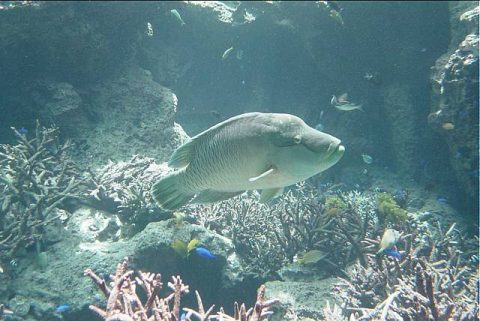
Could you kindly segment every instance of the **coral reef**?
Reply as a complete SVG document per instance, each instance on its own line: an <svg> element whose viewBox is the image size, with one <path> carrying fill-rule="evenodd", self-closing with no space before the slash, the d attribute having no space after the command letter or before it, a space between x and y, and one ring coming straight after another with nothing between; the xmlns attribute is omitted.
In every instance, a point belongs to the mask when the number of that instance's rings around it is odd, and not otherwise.
<svg viewBox="0 0 480 321"><path fill-rule="evenodd" d="M211 204L206 204L192 205L185 209L185 213L189 219L204 227L212 230L232 240L236 251L245 262L248 270L258 275L266 275L277 269L285 262L285 258L279 246L276 242L276 232L280 223L275 213L269 210L267 205L258 203L259 195L257 192L250 192L222 202Z"/></svg>
<svg viewBox="0 0 480 321"><path fill-rule="evenodd" d="M256 193L244 194L229 200L215 204L190 206L186 211L190 219L231 239L235 246L237 252L247 263L250 270L259 275L266 275L280 268L282 264L295 261L303 253L314 250L324 253L321 261L338 273L346 273L341 270L357 257L364 261L364 253L362 241L367 237L371 237L378 227L375 198L371 195L358 192L341 193L327 198L329 209L325 210L325 199L320 198L315 189L309 183L300 183L280 197L278 201L268 205L259 204L252 196ZM337 206L334 211L332 206Z"/></svg>
<svg viewBox="0 0 480 321"><path fill-rule="evenodd" d="M105 208L117 215L122 223L122 237L131 236L145 227L149 222L162 219L170 216L161 210L155 203L150 194L151 185L160 177L168 173L169 169L166 163L160 164L156 164L154 159L138 155L134 155L129 161L122 161L115 163L111 161L104 166L96 170L92 175L95 187L87 193L93 198L96 208Z"/></svg>
<svg viewBox="0 0 480 321"><path fill-rule="evenodd" d="M36 130L32 134L12 128L17 139L17 145L0 144L0 205L0 252L2 261L9 260L17 256L20 250L33 245L39 246L42 242L46 226L58 220L65 220L69 213L61 208L67 200L80 198L82 192L86 187L87 177L81 175L77 167L70 157L71 142L60 143L57 127L44 128L37 122ZM33 138L27 138L33 134Z"/></svg>
<svg viewBox="0 0 480 321"><path fill-rule="evenodd" d="M478 273L478 263L472 264L472 260L479 260L472 255L477 245L473 242L468 242L461 232L453 225L446 229L441 227L433 228L428 225L418 226L410 225L412 233L404 236L403 246L405 250L400 260L392 258L368 256L368 266L355 265L348 278L335 286L337 296L341 303L339 307L325 308L325 320L329 321L378 319L385 320L474 320L479 318L478 295L479 286Z"/></svg>
<svg viewBox="0 0 480 321"><path fill-rule="evenodd" d="M404 222L408 219L407 212L398 205L393 196L387 193L379 193L377 197L377 206L379 219L387 223L399 223Z"/></svg>
<svg viewBox="0 0 480 321"><path fill-rule="evenodd" d="M196 290L198 310L183 308L185 315L181 319L180 314L181 296L189 293L189 286L185 285L179 276L172 276L172 281L168 282L168 286L173 292L163 298L159 296L163 285L160 274L139 271L137 276L133 279L134 271L128 269L128 259L124 259L117 267L115 274L111 276L110 288L107 282L96 274L89 268L83 273L91 278L107 299L105 310L91 304L89 308L106 321L145 321L150 320L155 321L204 320L215 319L227 321L265 321L272 312L271 308L278 300L265 300L265 286L258 288L257 300L254 307L247 310L244 304L235 303L234 317L230 316L221 308L216 315L211 315L214 305L205 311L200 295ZM144 304L137 293L137 287L141 287L147 299Z"/></svg>

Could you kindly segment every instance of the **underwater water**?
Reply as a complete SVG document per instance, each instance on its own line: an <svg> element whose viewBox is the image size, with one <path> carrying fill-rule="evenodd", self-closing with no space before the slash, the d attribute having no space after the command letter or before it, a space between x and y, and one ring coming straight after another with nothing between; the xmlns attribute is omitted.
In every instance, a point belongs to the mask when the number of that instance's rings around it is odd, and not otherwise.
<svg viewBox="0 0 480 321"><path fill-rule="evenodd" d="M378 1L246 1L86 2L0 1L0 320L19 321L90 320L223 321L458 320L479 320L479 3L474 1Z"/></svg>

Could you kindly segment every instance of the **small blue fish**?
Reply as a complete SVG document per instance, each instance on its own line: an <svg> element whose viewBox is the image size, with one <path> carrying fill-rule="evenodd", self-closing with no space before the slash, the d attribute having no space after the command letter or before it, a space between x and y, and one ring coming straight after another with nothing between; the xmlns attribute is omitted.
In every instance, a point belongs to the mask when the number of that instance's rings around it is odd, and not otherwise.
<svg viewBox="0 0 480 321"><path fill-rule="evenodd" d="M402 258L402 254L396 250L394 249L385 249L384 252L385 255L395 258L399 260L403 259Z"/></svg>
<svg viewBox="0 0 480 321"><path fill-rule="evenodd" d="M63 304L56 307L55 311L59 313L65 312L66 311L70 309L70 306L67 304Z"/></svg>
<svg viewBox="0 0 480 321"><path fill-rule="evenodd" d="M216 256L212 254L209 250L203 247L196 247L194 251L201 257L209 260L213 260L217 257Z"/></svg>
<svg viewBox="0 0 480 321"><path fill-rule="evenodd" d="M437 198L437 201L444 204L448 204L448 198L446 197L441 196Z"/></svg>
<svg viewBox="0 0 480 321"><path fill-rule="evenodd" d="M28 129L24 128L26 127L20 127L22 128L18 129L18 133L23 134L21 135L26 135L28 133Z"/></svg>

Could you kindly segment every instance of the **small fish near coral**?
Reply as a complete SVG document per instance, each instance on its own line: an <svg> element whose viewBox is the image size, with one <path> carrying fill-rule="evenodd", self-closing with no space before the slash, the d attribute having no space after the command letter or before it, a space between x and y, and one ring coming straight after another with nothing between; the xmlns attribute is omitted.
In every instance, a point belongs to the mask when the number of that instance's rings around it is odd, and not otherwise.
<svg viewBox="0 0 480 321"><path fill-rule="evenodd" d="M24 135L28 134L29 130L24 127L22 127L16 131L18 132L18 133L22 135Z"/></svg>
<svg viewBox="0 0 480 321"><path fill-rule="evenodd" d="M392 257L396 259L401 260L403 257L402 253L401 253L397 250L394 248L390 249L386 249L382 252L387 256Z"/></svg>
<svg viewBox="0 0 480 321"><path fill-rule="evenodd" d="M63 304L58 306L57 306L55 310L58 313L62 313L68 311L70 308L71 307L67 304Z"/></svg>
<svg viewBox="0 0 480 321"><path fill-rule="evenodd" d="M376 255L378 255L382 253L386 250L388 250L392 249L399 240L400 238L400 233L397 231L393 229L386 229L381 239L380 244L380 248Z"/></svg>
<svg viewBox="0 0 480 321"><path fill-rule="evenodd" d="M216 258L216 256L209 250L203 247L196 247L194 250L195 253L199 256L205 259L210 260L215 260Z"/></svg>
<svg viewBox="0 0 480 321"><path fill-rule="evenodd" d="M152 186L152 196L159 206L166 210L174 210L190 202L197 203L208 203L226 200L242 193L247 190L262 189L260 202L264 203L282 194L284 187L304 180L331 167L341 159L345 150L339 139L309 126L297 116L277 113L254 113L238 115L222 122L193 137L174 152L169 161L169 166L178 169L161 179Z"/></svg>

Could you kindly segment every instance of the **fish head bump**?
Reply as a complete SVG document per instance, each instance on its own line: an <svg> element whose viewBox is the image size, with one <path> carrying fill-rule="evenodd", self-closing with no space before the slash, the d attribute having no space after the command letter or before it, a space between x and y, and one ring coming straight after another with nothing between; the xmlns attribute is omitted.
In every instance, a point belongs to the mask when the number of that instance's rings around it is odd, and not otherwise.
<svg viewBox="0 0 480 321"><path fill-rule="evenodd" d="M345 149L340 140L335 137L315 129L309 126L300 118L292 115L284 114L277 114L278 116L274 124L275 130L271 136L272 143L277 147L276 161L284 164L289 167L296 167L291 171L304 171L305 176L308 172L310 176L325 170L337 163L344 154Z"/></svg>

